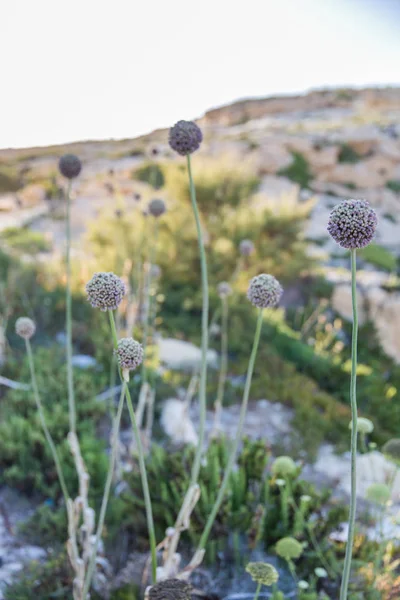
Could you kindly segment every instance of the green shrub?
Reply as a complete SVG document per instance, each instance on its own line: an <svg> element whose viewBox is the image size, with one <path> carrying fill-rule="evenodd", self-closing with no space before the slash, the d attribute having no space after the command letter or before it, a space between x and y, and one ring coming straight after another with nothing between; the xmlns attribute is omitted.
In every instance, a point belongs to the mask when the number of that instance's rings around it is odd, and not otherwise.
<svg viewBox="0 0 400 600"><path fill-rule="evenodd" d="M379 244L372 243L361 250L360 249L359 255L366 261L372 264L381 269L388 271L395 271L397 267L397 260L395 256L388 250Z"/></svg>
<svg viewBox="0 0 400 600"><path fill-rule="evenodd" d="M400 180L391 180L386 183L386 187L391 190L397 193L400 193Z"/></svg>
<svg viewBox="0 0 400 600"><path fill-rule="evenodd" d="M133 179L145 182L151 185L153 188L158 189L162 188L164 186L165 182L163 171L161 167L156 163L146 163L146 164L136 169L132 173L132 177Z"/></svg>
<svg viewBox="0 0 400 600"><path fill-rule="evenodd" d="M362 159L362 155L358 154L352 147L347 144L341 144L340 151L338 157L338 163L351 163L353 164L358 162Z"/></svg>
<svg viewBox="0 0 400 600"><path fill-rule="evenodd" d="M310 182L313 177L310 169L309 164L306 159L301 153L297 152L292 152L293 160L292 164L278 172L278 175L284 176L299 184L302 187L307 188Z"/></svg>
<svg viewBox="0 0 400 600"><path fill-rule="evenodd" d="M11 227L6 229L1 233L1 237L8 246L13 249L24 253L35 254L39 252L48 252L51 248L51 244L47 238L41 233L32 231L28 227L23 228Z"/></svg>
<svg viewBox="0 0 400 600"><path fill-rule="evenodd" d="M0 193L5 193L14 192L20 189L21 185L20 177L18 176L17 172L14 168L4 165L0 165Z"/></svg>

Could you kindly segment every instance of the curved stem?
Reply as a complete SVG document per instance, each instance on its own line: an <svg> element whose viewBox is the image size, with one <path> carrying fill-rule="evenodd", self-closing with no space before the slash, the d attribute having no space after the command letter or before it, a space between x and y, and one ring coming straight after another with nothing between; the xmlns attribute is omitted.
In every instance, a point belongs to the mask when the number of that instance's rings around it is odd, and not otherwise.
<svg viewBox="0 0 400 600"><path fill-rule="evenodd" d="M263 312L260 308L257 323L253 345L248 367L238 426L235 438L230 453L223 480L215 503L207 522L198 546L198 550L204 549L214 522L222 503L228 486L230 476L235 463L237 453L241 439L245 419L248 403L251 384L255 361L259 343L263 318Z"/></svg>
<svg viewBox="0 0 400 600"><path fill-rule="evenodd" d="M206 396L207 374L208 329L209 298L208 285L207 265L201 223L196 198L196 193L191 168L191 161L189 153L187 156L187 164L189 179L190 194L192 206L196 224L201 265L202 293L202 332L201 355L201 366L199 392L200 418L198 443L191 476L191 486L197 483L200 470L205 433L206 415Z"/></svg>
<svg viewBox="0 0 400 600"><path fill-rule="evenodd" d="M352 342L351 375L350 396L352 420L351 437L351 492L349 522L349 526L341 588L340 593L340 600L347 600L349 582L350 578L353 545L354 541L356 510L356 463L357 441L357 413L356 390L357 350L358 326L357 294L356 289L356 250L352 248L351 255L352 299L353 319Z"/></svg>
<svg viewBox="0 0 400 600"><path fill-rule="evenodd" d="M71 247L71 203L70 199L71 189L71 180L69 180L67 189L66 200L67 205L66 224L66 343L67 365L68 398L69 408L70 431L76 433L76 415L73 378L72 353L72 311L71 288L71 259L70 255Z"/></svg>
<svg viewBox="0 0 400 600"><path fill-rule="evenodd" d="M117 454L119 431L122 412L126 390L126 382L123 382L120 398L116 415L113 422L112 443L110 461L102 501L96 534L96 540L92 552L85 579L82 598L86 600L91 583L95 567L98 546L101 538L111 487Z"/></svg>
<svg viewBox="0 0 400 600"><path fill-rule="evenodd" d="M50 448L55 464L62 491L64 498L65 504L67 507L67 502L69 495L63 474L61 465L55 445L47 426L42 405L37 383L31 346L29 340L25 340L31 378L32 387L35 401L38 411L41 423L45 436Z"/></svg>
<svg viewBox="0 0 400 600"><path fill-rule="evenodd" d="M126 387L126 397L128 409L137 445L139 463L146 513L148 531L152 562L152 574L153 582L156 582L157 556L155 531L150 494L146 469L144 451L132 403L130 392L128 387ZM109 310L109 316L114 348L118 347L118 339L113 312ZM124 382L121 371L119 371L122 384Z"/></svg>
<svg viewBox="0 0 400 600"><path fill-rule="evenodd" d="M260 583L258 583L257 588L255 593L254 598L253 600L258 600L261 589L262 584Z"/></svg>
<svg viewBox="0 0 400 600"><path fill-rule="evenodd" d="M226 297L222 297L221 300L222 315L221 330L221 364L218 383L217 396L215 403L214 432L217 433L220 425L220 419L224 394L228 364L228 301Z"/></svg>

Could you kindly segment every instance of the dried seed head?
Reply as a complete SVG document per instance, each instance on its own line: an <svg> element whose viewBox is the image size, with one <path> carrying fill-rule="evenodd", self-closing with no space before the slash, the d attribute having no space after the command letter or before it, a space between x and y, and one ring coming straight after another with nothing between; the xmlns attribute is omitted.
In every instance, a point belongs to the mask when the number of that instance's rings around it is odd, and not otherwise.
<svg viewBox="0 0 400 600"><path fill-rule="evenodd" d="M248 298L253 305L259 308L275 307L279 302L283 292L283 289L277 279L271 275L267 274L262 274L253 278L250 283L247 294Z"/></svg>
<svg viewBox="0 0 400 600"><path fill-rule="evenodd" d="M270 586L277 582L280 576L274 566L268 563L254 562L250 563L246 566L246 571L250 574L254 582L267 586Z"/></svg>
<svg viewBox="0 0 400 600"><path fill-rule="evenodd" d="M391 496L391 492L390 488L386 484L380 483L374 483L369 486L366 493L367 499L377 504L384 505L390 500Z"/></svg>
<svg viewBox="0 0 400 600"><path fill-rule="evenodd" d="M169 136L169 146L179 154L183 156L191 154L199 148L203 138L201 130L194 122L190 121L180 120L170 129Z"/></svg>
<svg viewBox="0 0 400 600"><path fill-rule="evenodd" d="M281 456L276 458L272 466L272 471L275 475L282 476L286 476L291 475L296 473L297 469L296 465L292 458L288 456Z"/></svg>
<svg viewBox="0 0 400 600"><path fill-rule="evenodd" d="M132 338L121 338L118 342L118 348L114 352L117 358L120 367L124 370L133 370L137 368L143 361L144 353L142 345L138 342Z"/></svg>
<svg viewBox="0 0 400 600"><path fill-rule="evenodd" d="M376 212L372 209L367 201L350 199L339 203L332 211L329 218L327 229L332 238L343 248L352 249L357 249L365 247L371 242L374 237L378 222Z"/></svg>
<svg viewBox="0 0 400 600"><path fill-rule="evenodd" d="M76 155L72 154L65 154L60 158L59 163L59 170L62 175L68 179L72 179L77 177L81 173L82 164L80 160Z"/></svg>
<svg viewBox="0 0 400 600"><path fill-rule="evenodd" d="M149 600L191 600L191 593L192 589L190 585L184 581L176 579L169 579L164 581L160 581L150 588L149 593Z"/></svg>
<svg viewBox="0 0 400 600"><path fill-rule="evenodd" d="M370 432L371 434L374 429L374 425L372 421L366 418L361 417L357 417L357 429L358 433L365 434L369 434ZM353 425L353 421L351 421L349 425L349 429L352 429Z"/></svg>
<svg viewBox="0 0 400 600"><path fill-rule="evenodd" d="M161 199L153 199L149 202L148 206L148 210L150 214L157 218L159 217L166 212L166 207L165 202Z"/></svg>
<svg viewBox="0 0 400 600"><path fill-rule="evenodd" d="M29 340L34 335L36 330L36 326L33 320L27 317L21 317L16 320L15 326L15 330L17 335L26 340Z"/></svg>
<svg viewBox="0 0 400 600"><path fill-rule="evenodd" d="M225 298L232 294L232 289L229 283L227 282L220 282L217 287L217 291L218 295L222 298Z"/></svg>
<svg viewBox="0 0 400 600"><path fill-rule="evenodd" d="M253 253L255 248L254 244L251 240L247 239L245 239L240 242L239 247L239 251L242 256L249 256Z"/></svg>
<svg viewBox="0 0 400 600"><path fill-rule="evenodd" d="M100 272L94 274L92 278L86 285L87 298L93 308L98 308L103 311L114 310L119 306L126 292L124 282L112 272Z"/></svg>
<svg viewBox="0 0 400 600"><path fill-rule="evenodd" d="M276 551L278 555L288 561L294 559L299 558L303 552L303 545L294 538L290 537L286 537L279 540L276 545Z"/></svg>

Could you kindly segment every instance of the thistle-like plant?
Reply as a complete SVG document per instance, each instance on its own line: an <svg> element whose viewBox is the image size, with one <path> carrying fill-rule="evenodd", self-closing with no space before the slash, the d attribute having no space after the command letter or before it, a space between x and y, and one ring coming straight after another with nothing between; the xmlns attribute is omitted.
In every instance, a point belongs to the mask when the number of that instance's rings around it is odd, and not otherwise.
<svg viewBox="0 0 400 600"><path fill-rule="evenodd" d="M356 285L356 251L368 245L374 237L377 225L377 216L375 212L366 201L349 199L340 203L331 211L327 228L333 239L342 247L350 250L351 258L351 279L353 320L350 395L352 420L351 435L351 492L349 526L340 596L340 600L347 600L352 558L352 552L354 540L356 511L356 470L357 436L358 429L357 420L356 378L357 362L358 316Z"/></svg>
<svg viewBox="0 0 400 600"><path fill-rule="evenodd" d="M279 578L278 572L272 564L266 563L256 562L247 564L246 570L252 577L253 581L257 583L257 587L255 595L253 600L258 600L262 585L263 586L272 586L276 584Z"/></svg>

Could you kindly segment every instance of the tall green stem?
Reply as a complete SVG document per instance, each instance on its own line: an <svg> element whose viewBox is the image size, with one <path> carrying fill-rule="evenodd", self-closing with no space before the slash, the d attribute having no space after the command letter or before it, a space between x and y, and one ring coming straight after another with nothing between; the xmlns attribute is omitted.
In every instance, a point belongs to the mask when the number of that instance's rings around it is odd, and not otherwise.
<svg viewBox="0 0 400 600"><path fill-rule="evenodd" d="M91 583L95 567L98 546L102 535L105 517L108 503L115 465L119 440L119 431L122 412L126 391L126 383L124 380L122 387L117 412L113 422L112 443L110 461L102 501L96 534L96 540L94 545L85 579L82 598L86 600Z"/></svg>
<svg viewBox="0 0 400 600"><path fill-rule="evenodd" d="M154 260L158 237L158 218L155 218L153 230L152 241L150 248L148 259L148 265L146 277L145 290L146 295L145 304L145 315L142 344L144 353L144 359L142 365L142 384L147 382L147 372L146 355L149 333L149 325L151 305L151 270Z"/></svg>
<svg viewBox="0 0 400 600"><path fill-rule="evenodd" d="M157 555L156 544L156 540L152 508L146 468L145 461L145 456L138 427L129 389L130 388L126 387L126 397L128 409L136 441L143 492L145 504L147 524L150 544L152 564L152 574L153 582L156 582ZM109 316L114 348L118 348L118 339L113 312L109 310ZM124 382L121 371L119 371L122 384Z"/></svg>
<svg viewBox="0 0 400 600"><path fill-rule="evenodd" d="M258 600L261 589L262 584L260 583L258 583L254 598L253 600Z"/></svg>
<svg viewBox="0 0 400 600"><path fill-rule="evenodd" d="M353 313L352 347L350 397L352 418L351 439L351 492L349 522L349 526L344 565L340 596L340 600L347 600L354 540L356 511L356 463L357 441L357 412L356 389L357 351L358 325L357 295L356 286L356 250L352 248L351 253L352 309Z"/></svg>
<svg viewBox="0 0 400 600"><path fill-rule="evenodd" d="M67 507L67 502L69 495L63 474L61 465L55 445L47 426L42 405L37 383L33 357L30 342L29 340L25 340L31 378L32 387L35 401L38 411L41 423L45 436L50 448L55 464L60 484L64 498L65 504Z"/></svg>
<svg viewBox="0 0 400 600"><path fill-rule="evenodd" d="M69 180L67 189L66 200L67 207L66 222L66 343L67 365L68 398L69 408L69 413L70 431L76 433L76 414L74 392L72 356L72 311L71 288L71 202L70 198L71 192L71 180Z"/></svg>
<svg viewBox="0 0 400 600"><path fill-rule="evenodd" d="M221 362L216 400L215 405L214 429L216 433L220 424L220 418L224 394L228 364L228 301L226 297L222 297L221 300L222 313L221 334Z"/></svg>
<svg viewBox="0 0 400 600"><path fill-rule="evenodd" d="M187 156L187 164L189 179L190 194L192 206L196 224L201 265L202 293L202 332L201 355L201 367L199 391L200 418L198 444L192 470L191 481L191 486L197 483L200 470L203 447L204 442L206 418L206 396L207 374L208 329L209 298L208 285L207 265L201 223L196 198L196 193L191 168L191 161L189 153Z"/></svg>
<svg viewBox="0 0 400 600"><path fill-rule="evenodd" d="M238 426L235 438L230 453L224 476L216 501L207 521L205 528L202 535L198 546L198 550L204 550L215 519L222 504L233 468L235 463L237 453L241 439L247 409L252 378L260 337L263 319L263 312L260 308L257 323L253 345L248 367Z"/></svg>

